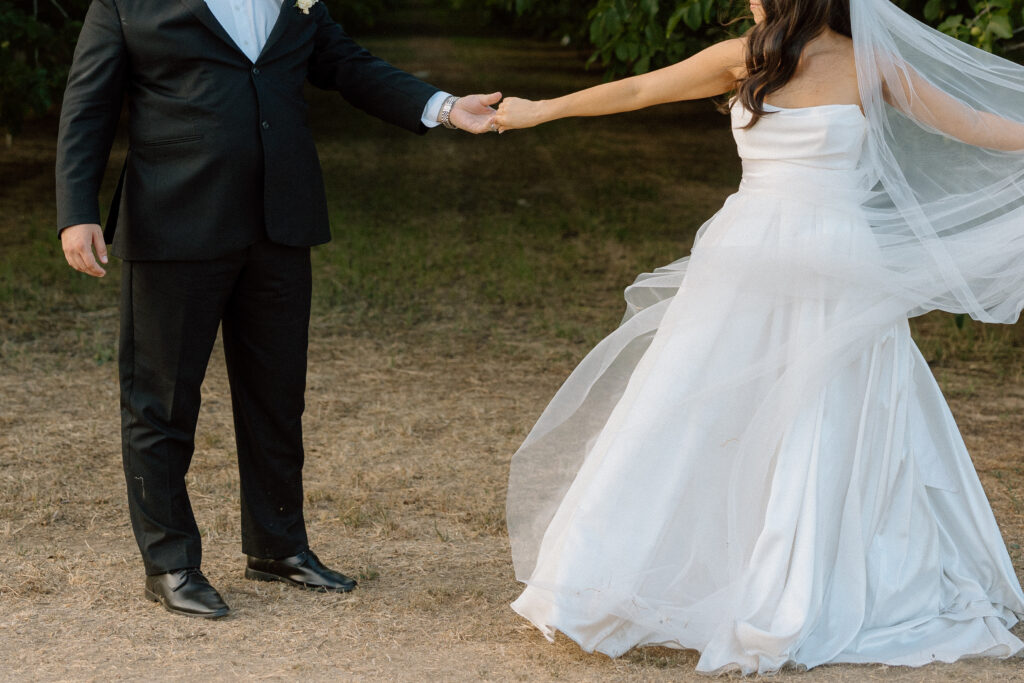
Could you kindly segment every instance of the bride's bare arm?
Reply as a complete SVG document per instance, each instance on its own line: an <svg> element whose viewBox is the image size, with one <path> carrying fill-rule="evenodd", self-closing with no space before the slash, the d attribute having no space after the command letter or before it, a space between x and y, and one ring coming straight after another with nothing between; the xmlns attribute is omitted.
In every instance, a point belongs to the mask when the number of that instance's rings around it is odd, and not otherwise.
<svg viewBox="0 0 1024 683"><path fill-rule="evenodd" d="M915 119L951 137L971 145L1002 151L1024 151L1024 124L987 112L979 111L935 87L919 74L905 68L892 70L895 75L883 76L883 95L886 102Z"/></svg>
<svg viewBox="0 0 1024 683"><path fill-rule="evenodd" d="M495 120L501 131L530 127L561 118L580 116L597 116L632 111L663 103L709 97L725 93L733 88L744 67L744 39L733 39L716 44L683 61L656 71L600 85L551 100L533 101L516 98L507 98L501 103Z"/></svg>

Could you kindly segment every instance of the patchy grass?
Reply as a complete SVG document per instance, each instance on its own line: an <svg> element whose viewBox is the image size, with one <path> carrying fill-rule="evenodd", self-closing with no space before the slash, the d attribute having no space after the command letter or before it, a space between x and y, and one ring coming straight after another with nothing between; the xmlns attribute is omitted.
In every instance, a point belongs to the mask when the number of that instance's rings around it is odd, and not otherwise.
<svg viewBox="0 0 1024 683"><path fill-rule="evenodd" d="M322 595L243 580L229 394L219 348L211 364L189 484L204 540L206 571L236 611L230 620L208 623L173 617L141 599L142 571L130 533L121 473L114 355L118 267L101 283L72 273L63 264L52 230L53 121L37 122L0 160L0 576L0 672L11 680L181 679L590 680L690 680L696 655L649 647L615 660L583 653L564 638L550 646L506 607L516 594L503 526L507 461L541 409L582 354L618 322L622 289L637 274L685 254L696 229L734 188L739 171L724 120L703 102L608 119L567 122L524 133L476 138L437 131L422 139L377 123L325 94L313 94L313 110L328 187L336 240L315 252L316 287L307 408L306 512L313 545L326 561L361 578L361 589L348 596ZM956 326L949 316L927 316L914 326L959 421L1019 572L1024 566L1024 476L1020 456L1024 384L1021 327ZM503 88L510 94L546 96L594 82L571 54L546 45L494 39L401 36L368 41L377 53L458 93ZM778 677L803 681L1024 681L1019 662L976 661L921 669L838 666Z"/></svg>

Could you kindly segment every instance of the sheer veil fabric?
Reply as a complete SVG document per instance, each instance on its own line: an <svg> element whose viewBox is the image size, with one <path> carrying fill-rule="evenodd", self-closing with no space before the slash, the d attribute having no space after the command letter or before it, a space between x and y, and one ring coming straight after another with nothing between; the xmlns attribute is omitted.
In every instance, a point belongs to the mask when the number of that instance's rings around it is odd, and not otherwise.
<svg viewBox="0 0 1024 683"><path fill-rule="evenodd" d="M700 671L772 672L789 663L874 662L915 665L975 655L1011 656L1023 645L1009 630L1024 611L1024 596L957 428L909 333L906 318L939 308L990 322L1014 322L1024 305L1024 68L957 42L915 21L886 0L850 0L862 110L848 104L775 111L744 132L745 112L732 111L744 168L741 188L698 233L691 256L639 277L626 291L627 310L622 325L591 351L556 394L511 462L507 515L516 578L528 586L513 607L550 637L559 629L585 648L616 656L637 645L662 644L701 650Z"/></svg>
<svg viewBox="0 0 1024 683"><path fill-rule="evenodd" d="M869 128L866 160L878 177L874 195L867 203L868 217L884 257L885 278L910 315L936 309L968 314L985 322L1013 323L1024 304L1024 171L1024 68L958 41L915 21L886 0L851 0L851 17L860 93Z"/></svg>

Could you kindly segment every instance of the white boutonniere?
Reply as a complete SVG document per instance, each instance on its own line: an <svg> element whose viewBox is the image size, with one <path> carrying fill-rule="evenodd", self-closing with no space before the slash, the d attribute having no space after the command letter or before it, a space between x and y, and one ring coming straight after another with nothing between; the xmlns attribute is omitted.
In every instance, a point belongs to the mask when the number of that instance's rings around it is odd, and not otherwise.
<svg viewBox="0 0 1024 683"><path fill-rule="evenodd" d="M309 10L318 0L296 0L295 7L299 9L302 13L307 15L309 14Z"/></svg>

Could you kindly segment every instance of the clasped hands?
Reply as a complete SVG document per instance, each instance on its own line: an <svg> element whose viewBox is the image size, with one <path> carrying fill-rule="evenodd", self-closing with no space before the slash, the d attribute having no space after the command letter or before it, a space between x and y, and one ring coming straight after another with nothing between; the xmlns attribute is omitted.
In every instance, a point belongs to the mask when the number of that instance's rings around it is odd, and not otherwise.
<svg viewBox="0 0 1024 683"><path fill-rule="evenodd" d="M503 99L500 92L487 95L471 95L460 98L451 110L450 119L453 125L465 131L476 134L491 132L504 132L508 130L531 127L542 122L539 102L512 97ZM493 107L500 102L497 110Z"/></svg>

